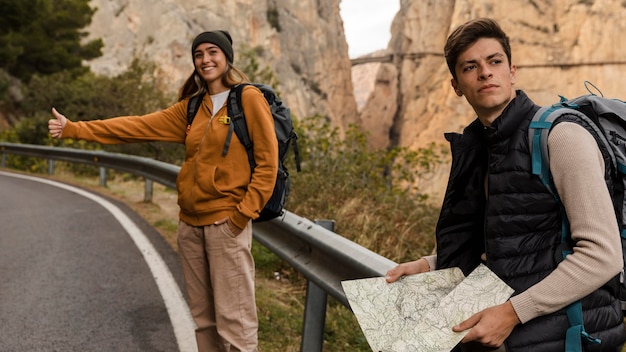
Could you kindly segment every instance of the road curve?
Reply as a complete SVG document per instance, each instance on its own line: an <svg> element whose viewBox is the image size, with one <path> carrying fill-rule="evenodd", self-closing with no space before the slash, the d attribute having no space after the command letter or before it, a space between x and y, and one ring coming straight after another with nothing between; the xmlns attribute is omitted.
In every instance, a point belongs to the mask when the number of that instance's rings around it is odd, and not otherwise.
<svg viewBox="0 0 626 352"><path fill-rule="evenodd" d="M192 321L181 291L181 276L177 255L154 230L126 206L76 187L50 180L0 171L0 352L75 351L148 351L152 352L165 351L196 352Z"/></svg>

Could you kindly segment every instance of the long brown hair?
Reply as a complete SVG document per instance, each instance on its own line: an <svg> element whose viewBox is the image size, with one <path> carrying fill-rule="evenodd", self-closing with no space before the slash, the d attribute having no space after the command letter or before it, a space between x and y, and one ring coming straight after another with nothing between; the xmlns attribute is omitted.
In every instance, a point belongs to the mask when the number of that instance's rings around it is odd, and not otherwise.
<svg viewBox="0 0 626 352"><path fill-rule="evenodd" d="M188 78L179 90L178 101L181 101L192 96L204 94L208 91L207 83L195 70ZM228 68L221 78L222 82L226 87L231 88L236 85L250 81L246 74L237 68L232 64L228 63Z"/></svg>

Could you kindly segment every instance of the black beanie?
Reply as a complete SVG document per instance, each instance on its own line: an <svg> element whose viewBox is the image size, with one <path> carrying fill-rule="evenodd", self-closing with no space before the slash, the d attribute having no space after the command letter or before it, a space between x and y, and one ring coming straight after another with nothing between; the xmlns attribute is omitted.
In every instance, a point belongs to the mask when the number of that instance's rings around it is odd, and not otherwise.
<svg viewBox="0 0 626 352"><path fill-rule="evenodd" d="M232 39L228 31L222 30L212 31L204 32L198 35L194 40L192 46L191 52L193 57L195 49L202 43L209 43L217 45L224 53L226 57L228 62L232 64L234 59L234 55L232 45Z"/></svg>

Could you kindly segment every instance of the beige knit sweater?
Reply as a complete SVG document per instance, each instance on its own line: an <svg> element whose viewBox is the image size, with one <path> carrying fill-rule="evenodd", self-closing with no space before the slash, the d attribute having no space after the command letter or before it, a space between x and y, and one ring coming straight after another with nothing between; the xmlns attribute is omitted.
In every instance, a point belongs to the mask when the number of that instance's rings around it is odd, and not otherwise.
<svg viewBox="0 0 626 352"><path fill-rule="evenodd" d="M568 215L573 239L576 243L573 254L567 256L550 275L530 288L510 299L514 309L521 322L525 323L539 316L550 314L589 294L607 282L622 270L622 260L621 243L617 221L615 217L612 202L604 180L604 162L600 151L593 137L582 127L574 123L563 122L554 127L548 136L548 148L550 156L550 168L556 188ZM432 269L436 267L436 255L425 257Z"/></svg>

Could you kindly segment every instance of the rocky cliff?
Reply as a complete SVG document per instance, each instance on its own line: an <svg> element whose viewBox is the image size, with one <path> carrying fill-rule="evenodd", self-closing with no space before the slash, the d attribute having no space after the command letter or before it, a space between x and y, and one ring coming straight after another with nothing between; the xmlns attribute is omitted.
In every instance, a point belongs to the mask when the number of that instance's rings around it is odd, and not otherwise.
<svg viewBox="0 0 626 352"><path fill-rule="evenodd" d="M246 0L231 1L201 0L91 0L90 5L98 9L88 30L92 38L102 38L104 43L103 56L89 63L95 72L110 75L114 75L125 70L134 57L155 61L158 67L158 76L167 90L176 92L193 70L190 48L194 37L204 30L227 29L233 37L235 53L235 66L237 62L237 51L244 48L256 49L261 66L270 66L280 81L278 89L296 116L305 117L317 114L324 116L332 123L340 126L349 121L356 122L356 105L353 94L347 45L343 33L343 24L339 14L339 0L312 1L292 0L270 0L266 1Z"/></svg>
<svg viewBox="0 0 626 352"><path fill-rule="evenodd" d="M386 51L375 55L391 55L392 61L351 67L337 0L240 0L229 2L209 0L92 0L91 4L98 8L88 32L104 41L104 56L90 63L95 72L113 74L123 71L134 57L148 58L158 64L158 75L166 87L175 92L192 70L190 43L198 32L213 29L228 29L232 34L236 51L243 44L259 50L259 60L273 69L279 79L282 96L299 118L317 114L326 116L329 122L340 127L356 121L370 131L372 145L378 147L397 145L421 148L432 142L444 143L443 132L460 130L475 117L465 100L456 96L450 86L450 78L442 53L444 42L451 30L468 19L483 16L495 17L511 37L514 63L518 66L517 85L539 104L555 103L559 94L570 97L586 93L582 81L591 81L607 96L626 99L626 91L623 87L626 77L626 2L619 0L555 0L533 1L465 0L403 0L391 28L392 38ZM431 181L422 185L424 190L438 197L444 189L448 171L444 166Z"/></svg>

